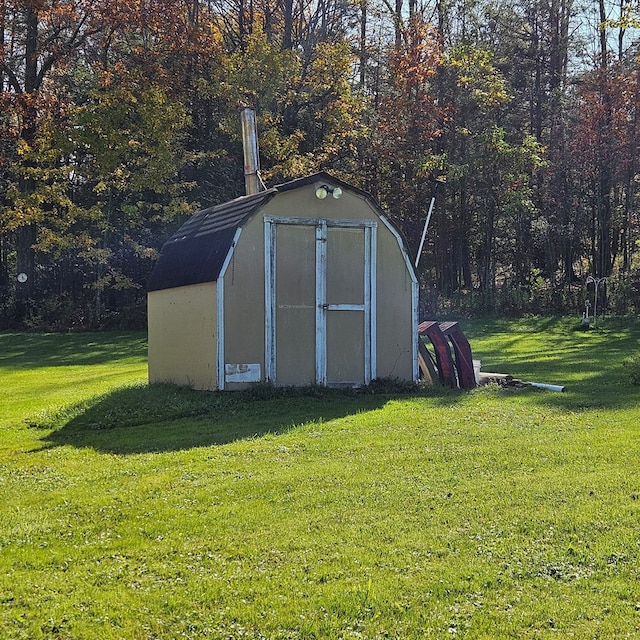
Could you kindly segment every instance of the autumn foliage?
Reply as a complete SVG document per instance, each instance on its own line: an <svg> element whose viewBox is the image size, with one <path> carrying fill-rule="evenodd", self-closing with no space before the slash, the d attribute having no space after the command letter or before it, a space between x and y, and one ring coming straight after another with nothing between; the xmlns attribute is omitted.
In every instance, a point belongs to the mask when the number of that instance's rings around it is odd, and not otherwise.
<svg viewBox="0 0 640 640"><path fill-rule="evenodd" d="M443 181L420 267L423 314L436 314L451 305L460 312L572 311L584 302L586 276L609 277L609 300L623 312L637 308L638 183L638 63L633 45L635 17L631 8L600 22L591 39L582 40L589 22L562 4L481 3L453 8L381 1L308 3L297 0L133 0L1 0L0 17L0 326L71 328L144 324L145 282L164 239L193 211L243 194L239 107L251 106L257 111L264 182L271 184L323 169L373 193L403 232L413 259L436 180Z"/></svg>

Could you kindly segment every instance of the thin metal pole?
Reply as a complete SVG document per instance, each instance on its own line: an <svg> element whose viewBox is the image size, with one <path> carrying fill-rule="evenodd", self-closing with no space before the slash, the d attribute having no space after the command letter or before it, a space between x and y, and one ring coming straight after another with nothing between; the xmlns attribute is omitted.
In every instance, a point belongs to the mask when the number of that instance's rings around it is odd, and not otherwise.
<svg viewBox="0 0 640 640"><path fill-rule="evenodd" d="M436 180L433 193L425 222L419 247L416 257L414 266L417 269L421 256L427 232L435 202L438 188L440 181Z"/></svg>

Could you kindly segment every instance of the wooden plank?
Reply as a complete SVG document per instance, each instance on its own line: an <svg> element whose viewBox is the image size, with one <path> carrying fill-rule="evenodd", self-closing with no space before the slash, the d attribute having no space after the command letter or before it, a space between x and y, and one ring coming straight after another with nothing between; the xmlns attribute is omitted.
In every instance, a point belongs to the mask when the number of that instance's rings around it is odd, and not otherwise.
<svg viewBox="0 0 640 640"><path fill-rule="evenodd" d="M440 383L438 372L432 357L422 339L418 338L418 361L421 373L422 373L423 379L433 385L439 385Z"/></svg>

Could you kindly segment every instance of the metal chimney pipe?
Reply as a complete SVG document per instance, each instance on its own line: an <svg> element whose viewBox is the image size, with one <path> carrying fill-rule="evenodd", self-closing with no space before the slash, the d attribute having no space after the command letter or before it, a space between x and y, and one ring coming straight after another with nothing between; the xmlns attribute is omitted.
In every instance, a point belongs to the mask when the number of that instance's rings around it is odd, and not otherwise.
<svg viewBox="0 0 640 640"><path fill-rule="evenodd" d="M259 174L259 156L257 130L255 111L250 108L245 108L241 111L242 133L244 160L245 190L247 195L256 194L262 190Z"/></svg>

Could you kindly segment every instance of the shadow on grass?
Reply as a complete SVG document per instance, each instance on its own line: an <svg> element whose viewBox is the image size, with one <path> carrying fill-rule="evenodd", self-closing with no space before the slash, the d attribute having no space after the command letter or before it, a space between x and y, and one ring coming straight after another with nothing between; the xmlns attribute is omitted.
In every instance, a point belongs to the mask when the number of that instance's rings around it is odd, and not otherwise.
<svg viewBox="0 0 640 640"><path fill-rule="evenodd" d="M469 396L468 392L438 388L397 388L378 380L376 385L357 391L343 391L312 387L289 389L258 387L246 392L209 393L168 385L139 386L120 389L77 405L42 413L25 421L31 426L46 429L51 433L42 441L47 446L72 445L117 454L169 451L223 444L287 431L294 427L324 422L381 408L391 399L426 399L431 407L453 407ZM567 393L556 393L527 388L499 390L495 393L506 400L514 394L539 407L552 406L564 411L584 411L637 408L639 387L631 385L623 364L625 357L639 351L640 333L636 323L604 324L599 330L583 333L574 331L568 321L555 323L547 320L532 324L530 337L513 331L513 324L504 323L504 332L490 331L491 325L477 323L469 333L475 357L482 359L483 369L510 374L523 380L566 385ZM13 366L54 366L108 363L118 358L137 357L145 351L146 343L144 334L56 335L0 334L0 366L9 358ZM482 340L486 329L489 340ZM470 416L474 412L470 401Z"/></svg>
<svg viewBox="0 0 640 640"><path fill-rule="evenodd" d="M391 400L425 401L425 409L454 407L462 401L470 400L470 416L473 412L473 398L465 391L437 388L402 393L363 391L340 391L312 387L289 389L262 388L246 392L203 392L170 385L142 385L118 389L80 404L36 415L25 420L31 427L46 429L51 432L42 440L46 447L69 446L120 455L184 450L199 447L222 445L272 434L283 434L296 427L308 426L380 409ZM528 404L573 412L636 408L639 388L616 376L610 370L597 373L588 378L572 380L564 394L532 388L494 388L492 395L505 402L517 397ZM549 382L541 371L539 382Z"/></svg>
<svg viewBox="0 0 640 640"><path fill-rule="evenodd" d="M182 450L198 447L221 445L271 434L282 434L295 427L321 423L382 408L390 399L421 397L422 393L386 393L382 390L333 390L313 387L281 389L265 387L246 392L203 392L170 385L142 385L120 389L78 405L64 408L52 414L43 413L27 419L27 424L35 428L54 429L43 441L46 447L71 446L121 455ZM442 390L438 392L428 390L429 397L453 403L462 395L458 392Z"/></svg>
<svg viewBox="0 0 640 640"><path fill-rule="evenodd" d="M146 332L105 332L96 334L88 333L60 334L0 333L0 367L4 366L32 368L41 367L95 365L112 363L116 360L138 357L146 359L147 347Z"/></svg>
<svg viewBox="0 0 640 640"><path fill-rule="evenodd" d="M474 350L474 356L482 360L482 370L507 373L521 380L566 386L566 393L532 392L528 398L530 402L570 411L598 409L625 409L637 407L640 388L631 383L633 371L629 369L628 357L640 352L640 326L635 318L607 318L598 321L598 326L586 331L580 329L579 321L574 318L551 319L539 318L524 318L519 321L469 321L466 328L468 337Z"/></svg>
<svg viewBox="0 0 640 640"><path fill-rule="evenodd" d="M328 390L301 389L269 397L251 393L203 392L166 385L122 388L80 405L65 408L55 415L42 415L26 420L31 427L53 429L42 441L45 447L72 446L118 455L169 452L202 447L226 445L233 442L286 433L293 428L310 426L381 409L391 400L426 400L425 411L430 407L454 407L470 393L457 390L432 389L424 393L389 394L333 392ZM627 384L615 386L602 376L600 380L590 380L588 384L571 387L564 394L531 388L495 388L493 394L507 403L515 396L527 403L573 412L613 408L623 409L637 406L638 387ZM606 384L598 394L593 389Z"/></svg>

